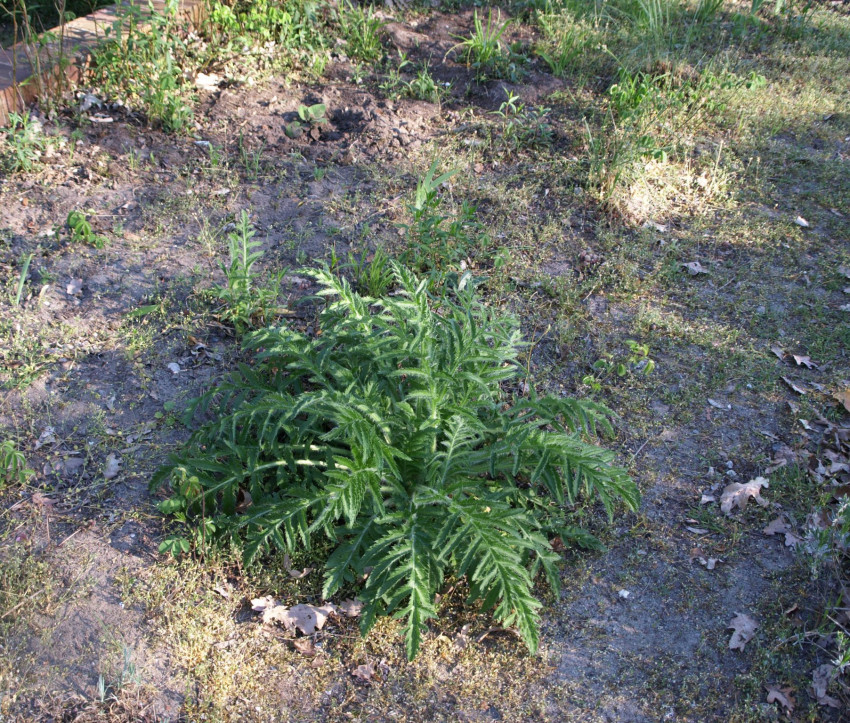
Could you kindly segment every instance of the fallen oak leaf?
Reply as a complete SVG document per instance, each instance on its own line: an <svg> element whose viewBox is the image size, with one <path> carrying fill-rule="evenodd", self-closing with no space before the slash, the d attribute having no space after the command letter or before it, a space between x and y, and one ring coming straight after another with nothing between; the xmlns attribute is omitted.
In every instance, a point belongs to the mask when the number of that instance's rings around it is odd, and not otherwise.
<svg viewBox="0 0 850 723"><path fill-rule="evenodd" d="M812 680L812 687L818 704L840 709L841 705L840 702L832 696L827 695L827 689L834 676L835 666L825 663L820 666L813 671Z"/></svg>
<svg viewBox="0 0 850 723"><path fill-rule="evenodd" d="M791 694L794 688L788 687L780 688L774 685L764 685L767 692L767 703L772 703L777 702L789 712L793 712L795 705L795 701Z"/></svg>
<svg viewBox="0 0 850 723"><path fill-rule="evenodd" d="M762 477L758 477L744 484L738 483L733 483L727 486L722 492L720 501L721 511L729 516L735 507L745 510L749 499L753 498L759 505L765 507L769 503L760 496L761 489L769 487L768 480Z"/></svg>
<svg viewBox="0 0 850 723"><path fill-rule="evenodd" d="M731 620L727 627L733 629L733 633L728 644L729 649L743 651L745 646L753 637L758 626L757 622L745 614L736 613L736 617Z"/></svg>
<svg viewBox="0 0 850 723"><path fill-rule="evenodd" d="M773 520L763 529L763 533L768 536L772 536L776 534L784 534L790 531L791 529L790 525L780 516Z"/></svg>
<svg viewBox="0 0 850 723"><path fill-rule="evenodd" d="M319 607L306 604L298 604L287 610L285 614L281 614L278 618L284 625L288 629L296 628L306 635L310 635L323 627L330 614L336 611L336 606L332 604L327 604L323 606Z"/></svg>

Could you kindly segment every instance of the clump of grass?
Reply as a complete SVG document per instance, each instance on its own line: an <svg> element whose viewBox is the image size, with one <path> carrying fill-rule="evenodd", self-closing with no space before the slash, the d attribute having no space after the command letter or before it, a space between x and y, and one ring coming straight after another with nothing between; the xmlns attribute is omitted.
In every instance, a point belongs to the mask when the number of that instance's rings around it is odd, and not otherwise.
<svg viewBox="0 0 850 723"><path fill-rule="evenodd" d="M372 7L363 7L345 0L337 13L337 23L341 33L346 42L347 51L350 56L366 62L373 62L379 60L384 52L381 37L385 22L376 17Z"/></svg>
<svg viewBox="0 0 850 723"><path fill-rule="evenodd" d="M458 37L459 41L450 51L459 49L459 57L470 67L474 69L478 80L496 78L517 79L519 72L514 56L509 47L503 39L504 34L511 24L509 19L500 24L500 15L494 20L493 12L490 8L485 26L476 10L474 14L474 28L470 37Z"/></svg>

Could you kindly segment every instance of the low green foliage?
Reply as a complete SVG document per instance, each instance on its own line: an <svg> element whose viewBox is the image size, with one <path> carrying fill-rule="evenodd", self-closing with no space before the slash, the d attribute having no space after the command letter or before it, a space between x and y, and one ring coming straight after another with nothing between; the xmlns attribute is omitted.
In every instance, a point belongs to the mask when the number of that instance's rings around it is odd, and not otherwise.
<svg viewBox="0 0 850 723"><path fill-rule="evenodd" d="M394 99L405 97L439 104L448 94L451 84L444 85L435 80L431 73L427 63L421 66L416 75L409 80L405 80L402 75L402 71L413 64L406 57L404 53L400 51L400 59L398 65L390 68L385 79L381 82L380 87L387 97Z"/></svg>
<svg viewBox="0 0 850 723"><path fill-rule="evenodd" d="M408 657L416 655L426 621L437 615L435 596L448 576L467 576L473 599L480 599L504 625L515 625L532 652L538 645L539 602L532 596L533 575L542 568L551 585L558 588L557 557L548 540L557 535L566 541L584 538L571 524L569 507L584 497L598 497L611 517L618 499L635 510L639 492L624 470L613 465L613 455L585 440L599 426L608 430L607 409L591 402L551 397L520 398L513 395L523 371L517 360L521 343L515 320L494 316L462 281L456 298L430 298L426 281L393 264L397 293L377 299L362 296L327 271L306 271L322 286L319 295L330 301L318 320L320 332L313 338L283 327L261 330L247 341L256 359L197 402L202 410L212 405L215 415L154 479L154 487L168 480L174 493L160 508L200 524L200 536L243 540L249 561L270 544L293 553L321 533L336 546L326 563L323 596L328 599L345 586L357 585L364 606L361 629L365 635L380 614L404 617ZM188 543L172 537L162 549L185 549Z"/></svg>
<svg viewBox="0 0 850 723"><path fill-rule="evenodd" d="M5 128L0 129L3 136L3 143L0 147L0 167L9 172L29 172L33 170L47 146L47 142L40 124L31 118L29 112L19 113L11 112L9 116L9 125Z"/></svg>
<svg viewBox="0 0 850 723"><path fill-rule="evenodd" d="M612 354L606 353L593 364L593 372L582 379L582 383L590 386L593 391L600 391L607 380L614 376L622 378L630 374L636 374L649 375L655 370L655 363L649 356L649 346L630 339L626 339L624 342L630 351L626 356L617 358Z"/></svg>
<svg viewBox="0 0 850 723"><path fill-rule="evenodd" d="M0 490L11 484L25 484L28 478L34 474L34 471L28 468L25 457L18 449L16 445L10 440L5 440L0 446Z"/></svg>
<svg viewBox="0 0 850 723"><path fill-rule="evenodd" d="M405 94L411 98L436 104L441 102L448 94L450 86L444 85L435 80L431 74L427 63L421 67L416 76L406 83Z"/></svg>
<svg viewBox="0 0 850 723"><path fill-rule="evenodd" d="M192 120L191 87L184 72L189 64L186 42L178 27L178 0L168 0L161 14L151 8L149 17L143 17L137 5L121 6L119 17L106 34L107 42L95 48L92 54L91 79L105 95L119 98L142 109L150 122L172 132L186 131Z"/></svg>
<svg viewBox="0 0 850 723"><path fill-rule="evenodd" d="M302 104L297 108L297 113L300 120L296 120L289 123L285 126L285 134L292 139L300 137L305 128L310 128L327 123L325 104L316 104L308 106Z"/></svg>
<svg viewBox="0 0 850 723"><path fill-rule="evenodd" d="M380 59L384 52L381 37L386 22L377 18L372 7L363 7L345 0L341 5L337 15L337 22L342 36L345 41L349 55L362 61L373 62Z"/></svg>
<svg viewBox="0 0 850 723"><path fill-rule="evenodd" d="M553 141L553 131L547 120L552 109L541 107L530 107L523 103L519 97L509 91L507 100L494 113L505 120L501 137L502 144L508 151L517 151L523 149L538 149L548 147Z"/></svg>
<svg viewBox="0 0 850 723"><path fill-rule="evenodd" d="M407 207L411 217L410 224L401 224L406 236L407 248L401 256L403 261L421 271L442 270L453 267L466 257L473 248L483 248L489 245L489 239L475 217L475 208L466 202L462 204L458 215L450 216L440 212L442 200L439 188L455 174L453 170L437 176L439 162L435 160L424 177L417 184L413 202Z"/></svg>
<svg viewBox="0 0 850 723"><path fill-rule="evenodd" d="M476 9L474 16L474 29L469 38L458 37L459 42L450 51L459 49L460 58L470 67L475 70L477 79L481 81L492 78L518 79L520 72L516 62L517 58L503 39L503 35L511 24L510 19L500 24L501 15L494 21L492 9L488 11L486 26L482 21Z"/></svg>
<svg viewBox="0 0 850 723"><path fill-rule="evenodd" d="M347 267L352 273L356 291L371 297L380 297L385 295L389 290L394 282L394 277L390 259L381 248L377 248L369 260L365 252L358 258L349 252Z"/></svg>
<svg viewBox="0 0 850 723"><path fill-rule="evenodd" d="M275 274L269 282L264 285L259 283L260 274L254 270L254 266L263 255L263 251L257 250L260 245L258 241L252 241L255 231L247 212L243 210L234 230L228 234L229 265L220 265L227 278L226 286L218 287L215 296L224 301L225 305L221 315L223 319L233 324L240 333L265 321L278 296L280 280L285 271Z"/></svg>
<svg viewBox="0 0 850 723"><path fill-rule="evenodd" d="M74 210L69 213L67 218L66 223L71 241L81 243L87 244L99 249L103 249L107 241L105 237L94 233L92 226L85 212Z"/></svg>

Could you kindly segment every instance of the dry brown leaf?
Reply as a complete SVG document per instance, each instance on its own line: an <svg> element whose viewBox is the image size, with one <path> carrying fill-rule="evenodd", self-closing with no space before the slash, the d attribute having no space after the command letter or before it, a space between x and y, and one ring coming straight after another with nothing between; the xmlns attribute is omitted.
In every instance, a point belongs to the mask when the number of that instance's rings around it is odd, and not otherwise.
<svg viewBox="0 0 850 723"><path fill-rule="evenodd" d="M786 352L780 347L776 345L772 345L770 349L772 353L778 357L778 359L783 360L786 354Z"/></svg>
<svg viewBox="0 0 850 723"><path fill-rule="evenodd" d="M107 456L103 474L105 479L109 480L114 478L119 474L121 462L116 456L117 455L111 453Z"/></svg>
<svg viewBox="0 0 850 723"><path fill-rule="evenodd" d="M818 369L818 365L812 361L810 357L806 356L794 355L792 353L792 357L798 366L805 366L810 369Z"/></svg>
<svg viewBox="0 0 850 723"><path fill-rule="evenodd" d="M292 641L294 647L303 655L310 657L315 656L317 652L314 646L314 644L311 638L297 638Z"/></svg>
<svg viewBox="0 0 850 723"><path fill-rule="evenodd" d="M840 709L841 704L838 700L828 695L826 691L833 678L833 674L835 667L828 663L826 663L813 670L812 685L818 704Z"/></svg>
<svg viewBox="0 0 850 723"><path fill-rule="evenodd" d="M802 539L796 535L792 532L789 531L785 533L785 547L795 547L802 542Z"/></svg>
<svg viewBox="0 0 850 723"><path fill-rule="evenodd" d="M373 677L375 673L374 665L371 662L366 664L357 666L352 672L352 676L357 678L366 683L371 683Z"/></svg>
<svg viewBox="0 0 850 723"><path fill-rule="evenodd" d="M846 388L833 394L833 398L843 405L846 411L850 412L850 388Z"/></svg>
<svg viewBox="0 0 850 723"><path fill-rule="evenodd" d="M699 262L695 261L692 262L682 263L682 265L688 273L688 274L692 276L696 276L702 274L709 274L708 270L703 267Z"/></svg>
<svg viewBox="0 0 850 723"><path fill-rule="evenodd" d="M39 492L34 492L31 498L31 502L35 505L49 511L51 510L55 504L55 500L52 499L45 496Z"/></svg>
<svg viewBox="0 0 850 723"><path fill-rule="evenodd" d="M795 705L795 701L791 694L794 688L788 687L780 688L774 685L764 685L767 692L767 703L772 703L777 702L789 712L793 712Z"/></svg>
<svg viewBox="0 0 850 723"><path fill-rule="evenodd" d="M782 379L792 390L799 394L803 395L807 394L810 390L801 383L795 382L784 376L783 375Z"/></svg>
<svg viewBox="0 0 850 723"><path fill-rule="evenodd" d="M773 520L765 527L763 531L765 535L770 536L777 534L783 534L789 532L791 529L790 525L780 516Z"/></svg>
<svg viewBox="0 0 850 723"><path fill-rule="evenodd" d="M303 634L308 635L323 627L329 615L336 611L336 606L330 603L320 607L306 604L298 604L289 609L285 606L276 604L275 600L270 595L265 597L252 600L252 609L263 612L263 623L279 622L288 630L300 630Z"/></svg>
<svg viewBox="0 0 850 723"><path fill-rule="evenodd" d="M350 617L358 617L361 613L363 604L360 600L350 599L345 599L339 606L339 610L347 616Z"/></svg>
<svg viewBox="0 0 850 723"><path fill-rule="evenodd" d="M737 483L733 483L724 488L720 500L722 512L729 515L736 506L745 511L748 502L751 497L761 506L767 506L769 503L760 496L761 489L769 486L768 480L762 477L758 477L744 484Z"/></svg>
<svg viewBox="0 0 850 723"><path fill-rule="evenodd" d="M285 553L283 563L284 567L291 577L295 579L301 579L314 570L308 567L300 571L292 568L291 561L289 555Z"/></svg>
<svg viewBox="0 0 850 723"><path fill-rule="evenodd" d="M230 599L233 586L228 582L226 581L220 585L214 586L213 591L217 593L222 597L226 599Z"/></svg>
<svg viewBox="0 0 850 723"><path fill-rule="evenodd" d="M730 649L743 651L745 646L753 637L758 625L753 619L744 614L736 613L736 617L732 619L727 627L733 629L733 633L731 637L728 645Z"/></svg>

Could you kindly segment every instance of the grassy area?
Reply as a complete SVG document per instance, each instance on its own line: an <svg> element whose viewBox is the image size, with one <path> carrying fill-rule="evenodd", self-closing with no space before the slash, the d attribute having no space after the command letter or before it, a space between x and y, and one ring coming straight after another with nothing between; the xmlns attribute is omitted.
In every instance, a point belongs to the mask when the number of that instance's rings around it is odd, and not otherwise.
<svg viewBox="0 0 850 723"><path fill-rule="evenodd" d="M0 641L9 653L0 669L0 712L11 720L47 720L59 714L84 720L839 720L847 701L844 512L837 501L846 489L850 262L850 17L831 4L558 0L473 9L457 3L380 12L357 5L218 3L193 34L165 14L143 35L127 17L128 36L97 52L74 100L56 99L57 116L23 115L0 138L2 167L0 351L3 531L0 547ZM507 525L493 541L563 558L553 570L559 593L537 576L528 591L541 602L538 652L527 651L531 631L511 617L525 602L492 613L482 609L476 569L437 554L417 588L435 607L404 607L408 619L426 621L417 658L406 660L405 621L381 616L364 638L357 617L338 612L311 634L262 622L256 601L268 595L284 605L336 603L367 593L378 558L353 564L338 593L323 585L323 568L336 545L303 525L280 526L289 553L269 551L246 563L235 541L245 513L257 521L267 488L236 484L232 496L197 498L211 452L238 475L255 463L270 423L207 431L187 460L184 445L202 417L184 427L187 405L247 362L258 375L245 387L292 400L323 385L280 376L281 361L257 364L242 343L252 330L279 324L334 359L328 395L369 362L340 318L319 320L313 278L298 269L326 265L361 294L398 300L393 259L420 273L447 320L459 285L475 285L487 314L515 315L526 343L516 357L517 375L490 390L499 415L531 393L606 405L615 412L612 431L594 440L612 449L643 493L636 513L616 502L613 521L594 497L568 496L563 508L532 500L533 473L513 472L514 493L542 532L533 545ZM427 467L416 435L397 441L405 414L424 430L418 392L387 421L386 435ZM719 507L724 490L761 476L770 481L758 500L726 516ZM152 496L146 484L171 452L192 472ZM543 524L555 510L606 547L591 551ZM728 623L739 613L758 622L743 650L730 650ZM350 523L363 503L330 495L326 505ZM312 418L304 414L283 430L294 439ZM84 620L97 634L71 635L74 620ZM492 520L500 510L496 485L486 506ZM778 518L791 537L763 532ZM392 355L399 376L414 371Z"/></svg>

